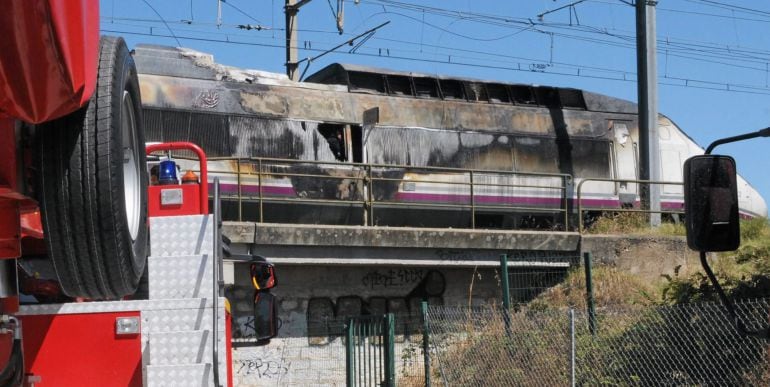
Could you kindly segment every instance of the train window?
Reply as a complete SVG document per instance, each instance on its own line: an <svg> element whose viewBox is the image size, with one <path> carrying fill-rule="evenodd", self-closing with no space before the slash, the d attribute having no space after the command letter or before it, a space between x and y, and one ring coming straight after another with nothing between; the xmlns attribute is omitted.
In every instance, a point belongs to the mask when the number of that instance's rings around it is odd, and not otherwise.
<svg viewBox="0 0 770 387"><path fill-rule="evenodd" d="M443 98L453 100L465 99L465 93L464 95L463 85L460 81L454 80L447 80L439 80L439 83L441 90Z"/></svg>
<svg viewBox="0 0 770 387"><path fill-rule="evenodd" d="M537 103L532 88L528 86L512 86L510 90L513 99L516 104L529 105L536 105Z"/></svg>
<svg viewBox="0 0 770 387"><path fill-rule="evenodd" d="M515 140L514 148L515 170L521 172L550 173L559 173L558 160L558 150L554 138L528 137L517 137Z"/></svg>
<svg viewBox="0 0 770 387"><path fill-rule="evenodd" d="M483 83L475 82L465 82L464 85L465 89L465 93L469 101L488 101L487 89Z"/></svg>
<svg viewBox="0 0 770 387"><path fill-rule="evenodd" d="M329 148L337 161L347 161L347 150L344 132L344 126L336 124L325 124L318 124L318 132L325 138L328 143Z"/></svg>
<svg viewBox="0 0 770 387"><path fill-rule="evenodd" d="M374 74L362 72L354 72L352 71L348 73L349 85L349 89L352 91L358 91L385 94L385 81L383 76L379 74Z"/></svg>
<svg viewBox="0 0 770 387"><path fill-rule="evenodd" d="M583 178L610 178L610 157L609 153L610 149L608 141L588 140L571 140L572 150L571 159L572 159L574 175Z"/></svg>
<svg viewBox="0 0 770 387"><path fill-rule="evenodd" d="M387 75L386 78L388 89L388 93L392 95L413 95L410 79L405 76L401 76Z"/></svg>
<svg viewBox="0 0 770 387"><path fill-rule="evenodd" d="M586 109L585 102L583 98L583 94L581 90L571 89L558 89L561 105L566 108Z"/></svg>
<svg viewBox="0 0 770 387"><path fill-rule="evenodd" d="M508 89L505 85L497 84L487 84L486 87L489 99L488 98L489 102L496 103L510 103L511 99L508 93Z"/></svg>
<svg viewBox="0 0 770 387"><path fill-rule="evenodd" d="M559 99L558 89L550 87L535 87L535 92L538 104L542 106L553 107L561 107Z"/></svg>
<svg viewBox="0 0 770 387"><path fill-rule="evenodd" d="M416 96L421 97L427 97L438 98L438 88L436 80L432 78L413 78L415 89Z"/></svg>
<svg viewBox="0 0 770 387"><path fill-rule="evenodd" d="M351 126L351 132L350 130L351 137L352 157L353 155L352 161L356 163L362 163L363 161L362 129L361 126Z"/></svg>

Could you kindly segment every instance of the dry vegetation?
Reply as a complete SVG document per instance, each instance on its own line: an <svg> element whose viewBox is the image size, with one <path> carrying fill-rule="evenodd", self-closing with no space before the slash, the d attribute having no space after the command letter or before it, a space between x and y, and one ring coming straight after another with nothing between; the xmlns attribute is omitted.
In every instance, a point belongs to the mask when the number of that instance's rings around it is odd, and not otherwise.
<svg viewBox="0 0 770 387"><path fill-rule="evenodd" d="M619 213L606 213L592 222L586 227L585 232L592 234L623 234L646 235L675 236L685 236L685 229L682 223L676 223L665 221L657 228L650 227L647 214L632 212L621 212Z"/></svg>
<svg viewBox="0 0 770 387"><path fill-rule="evenodd" d="M712 259L712 266L723 287L732 298L741 299L770 297L770 226L766 218L756 218L741 222L741 245L738 250L719 254L716 259ZM662 293L665 302L673 304L693 302L708 300L716 300L715 292L704 272L700 271L686 276L675 275L669 279Z"/></svg>
<svg viewBox="0 0 770 387"><path fill-rule="evenodd" d="M594 296L601 335L597 338L578 330L578 363L593 366L581 369L579 377L581 385L643 385L660 383L662 377L675 385L707 385L716 380L739 380L754 385L767 385L770 375L767 358L753 358L751 353L763 353L761 342L754 352L734 352L732 333L710 322L713 316L700 316L690 309L664 308L664 304L676 304L715 299L710 283L702 272L682 274L678 270L662 284L650 284L629 273L611 267L599 266L593 269ZM471 316L459 326L455 340L447 338L447 350L441 357L448 379L459 384L486 385L506 385L529 384L555 385L567 380L568 370L564 354L564 321L557 321L552 316L563 316L563 309L568 306L583 312L586 307L584 271L579 269L569 274L564 281L541 294L512 316L513 336L508 336L499 318L482 327L472 321L479 316ZM719 255L714 263L715 271L731 296L737 298L770 297L770 229L767 219L744 221L741 228L742 242L740 250ZM682 225L669 224L656 231L650 231L643 216L636 213L598 219L591 227L592 233L611 233L673 235L685 235ZM726 359L730 367L711 371L715 374L701 375L694 364L702 360L686 357L682 353L698 353L699 345L705 345ZM701 332L701 341L693 342L677 322L689 322L693 331ZM680 317L670 320L658 313ZM654 306L661 306L662 313Z"/></svg>
<svg viewBox="0 0 770 387"><path fill-rule="evenodd" d="M593 269L593 276L594 298L596 307L625 307L631 305L653 305L659 297L661 291L654 286L643 282L633 275L612 267L600 266ZM586 286L585 275L582 269L572 271L562 283L551 288L529 303L530 308L539 310L564 308L568 306L585 311L586 305Z"/></svg>

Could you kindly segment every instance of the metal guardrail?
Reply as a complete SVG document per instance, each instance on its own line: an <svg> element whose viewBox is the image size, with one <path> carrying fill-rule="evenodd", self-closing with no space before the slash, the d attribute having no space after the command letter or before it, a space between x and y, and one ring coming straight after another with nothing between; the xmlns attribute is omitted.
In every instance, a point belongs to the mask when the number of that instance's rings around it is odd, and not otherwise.
<svg viewBox="0 0 770 387"><path fill-rule="evenodd" d="M470 228L476 228L476 214L482 211L497 210L521 213L559 213L564 223L564 229L569 230L572 222L570 215L577 215L577 230L582 233L585 227L583 216L586 211L675 214L684 214L682 210L667 209L653 210L635 207L625 208L621 205L607 207L586 205L587 200L583 191L585 184L591 182L643 185L647 184L683 186L682 182L603 178L584 178L578 183L572 197L573 176L566 174L539 173L439 167L317 161L289 159L252 157L243 158L227 157L209 158L209 173L221 177L234 176L238 191L234 194L220 193L222 200L231 200L237 203L237 221L244 220L243 203L257 202L258 222L265 222L265 203L292 203L338 205L359 205L363 210L362 225L373 226L376 208L412 207L454 209L468 211ZM277 177L319 179L342 182L346 180L361 188L360 193L341 198L278 197L265 193L265 180ZM411 183L447 187L461 187L454 192L461 193L451 200L432 203L377 198L374 194L376 186L385 183L407 184ZM484 188L490 188L502 191L526 190L539 193L540 197L559 198L559 207L537 207L518 204L481 204L478 199ZM318 173L291 171L292 166L309 166L309 169L326 167L325 171L345 171L337 175ZM405 174L422 174L425 178L414 180L384 176L386 173L399 170ZM547 185L537 181L533 184L516 183L511 180L527 178L553 179L559 184ZM244 187L248 178L256 189L254 194L244 193ZM229 162L232 168L222 169L210 163ZM285 168L285 171L271 171L270 168ZM518 195L512 193L504 197L514 198ZM439 178L427 178L439 174ZM175 155L180 160L185 156ZM494 182L484 182L491 178Z"/></svg>
<svg viewBox="0 0 770 387"><path fill-rule="evenodd" d="M565 226L569 223L568 191L573 177L567 174L530 173L457 168L429 167L360 163L346 163L270 158L209 158L209 162L231 162L232 169L222 170L210 165L210 174L235 175L238 188L236 196L223 195L223 198L235 198L238 204L238 220L243 220L243 202L258 202L259 222L264 222L265 203L278 203L282 202L332 204L359 204L364 210L363 225L374 225L374 215L377 207L412 207L416 205L426 208L449 208L469 211L471 229L476 227L475 218L479 211L504 209L508 211L549 213L557 212L563 215ZM363 187L362 194L339 199L297 197L285 198L265 195L263 181L274 177L322 179L341 182L347 180ZM378 198L374 196L375 186L387 183L411 183L427 185L460 187L460 203L456 198L451 201L438 203L418 203ZM559 197L560 206L547 208L510 204L481 204L478 199L483 188L504 190L524 189L536 192L542 197ZM268 168L293 165L304 165L349 171L346 175L333 175L318 173L306 173L286 171L274 172ZM388 177L383 174L399 169L407 173L440 174L448 178L429 178L416 180ZM517 183L505 181L524 178L553 179L559 183L555 185ZM256 180L257 191L255 195L245 195L243 191L245 179ZM497 182L485 182L484 179L490 177Z"/></svg>
<svg viewBox="0 0 770 387"><path fill-rule="evenodd" d="M655 213L664 214L684 214L684 210L655 210L640 208L624 208L620 206L608 208L606 207L585 207L582 195L582 189L584 184L588 182L599 182L620 183L644 185L650 184L655 185L674 185L683 186L682 182L659 181L626 179L594 178L586 178L578 183L576 191L578 213L578 230L582 235L584 227L583 212L588 211L613 212L640 213L644 213L651 214Z"/></svg>

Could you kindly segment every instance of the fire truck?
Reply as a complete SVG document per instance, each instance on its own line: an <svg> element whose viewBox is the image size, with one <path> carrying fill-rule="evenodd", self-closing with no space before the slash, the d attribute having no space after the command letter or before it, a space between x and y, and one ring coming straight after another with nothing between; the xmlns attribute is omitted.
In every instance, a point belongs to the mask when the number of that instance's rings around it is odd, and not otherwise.
<svg viewBox="0 0 770 387"><path fill-rule="evenodd" d="M221 219L218 215L218 184L214 184L213 214L209 210L208 183L205 152L191 143L144 144L140 91L133 59L122 38L99 36L99 3L95 0L10 0L0 14L0 146L0 385L61 386L232 385L229 308L223 296ZM250 261L256 301L263 308L275 307L267 289L276 284L272 265L256 257L242 256L233 258ZM180 178L171 154L180 151L198 156L200 177L192 171ZM155 168L148 169L147 156L160 152ZM36 299L37 303L20 303L20 292ZM268 335L274 335L274 321L264 321Z"/></svg>

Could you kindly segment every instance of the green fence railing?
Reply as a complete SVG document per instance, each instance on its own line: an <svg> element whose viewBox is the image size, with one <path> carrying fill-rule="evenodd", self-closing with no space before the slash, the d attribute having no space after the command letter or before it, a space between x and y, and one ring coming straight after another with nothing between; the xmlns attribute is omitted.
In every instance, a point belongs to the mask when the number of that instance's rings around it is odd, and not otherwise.
<svg viewBox="0 0 770 387"><path fill-rule="evenodd" d="M359 386L374 386L395 387L395 323L393 314L372 316L362 316L349 319L346 328L346 383L348 387Z"/></svg>

